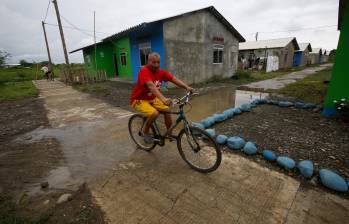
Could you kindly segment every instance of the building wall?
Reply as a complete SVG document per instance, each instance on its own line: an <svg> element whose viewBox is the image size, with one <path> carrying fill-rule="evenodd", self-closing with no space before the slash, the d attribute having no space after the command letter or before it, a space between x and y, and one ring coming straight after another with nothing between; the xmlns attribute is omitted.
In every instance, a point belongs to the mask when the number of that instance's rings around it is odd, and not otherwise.
<svg viewBox="0 0 349 224"><path fill-rule="evenodd" d="M287 46L281 49L280 48L279 55L279 67L280 69L284 69L291 68L293 64L293 58L295 50L295 48L293 42L290 42Z"/></svg>
<svg viewBox="0 0 349 224"><path fill-rule="evenodd" d="M200 11L165 21L163 30L164 36L166 66L167 70L174 74L178 78L190 84L202 82L216 76L217 77L228 77L233 76L237 66L238 41L211 13L204 11ZM224 37L223 60L223 64L213 64L213 37Z"/></svg>
<svg viewBox="0 0 349 224"><path fill-rule="evenodd" d="M116 57L117 61L118 77L128 79L132 79L132 72L131 57L130 42L128 37L125 37L116 41L113 41L114 45L114 53ZM120 54L122 53L126 53L126 66L123 66L121 62L121 58ZM114 67L115 69L115 64Z"/></svg>
<svg viewBox="0 0 349 224"><path fill-rule="evenodd" d="M106 72L108 77L114 77L115 73L114 65L112 55L113 57L113 47L112 43L108 42L105 43L97 45L96 52L94 48L95 47L85 48L83 51L84 58L85 64L86 69L90 71L103 70ZM97 53L96 55L95 52Z"/></svg>
<svg viewBox="0 0 349 224"><path fill-rule="evenodd" d="M302 55L301 62L300 66L307 66L305 65L309 64L309 53L310 53L308 48L306 48L306 50L302 52Z"/></svg>
<svg viewBox="0 0 349 224"><path fill-rule="evenodd" d="M162 21L158 23L154 24L143 28L141 31L137 32L130 33L129 38L130 38L131 54L132 75L132 79L135 83L138 78L138 73L141 67L139 48L140 44L149 42L151 45L151 51L159 53L161 58L160 63L160 68L165 68L165 62L164 60L165 56L164 49L163 30L163 26Z"/></svg>

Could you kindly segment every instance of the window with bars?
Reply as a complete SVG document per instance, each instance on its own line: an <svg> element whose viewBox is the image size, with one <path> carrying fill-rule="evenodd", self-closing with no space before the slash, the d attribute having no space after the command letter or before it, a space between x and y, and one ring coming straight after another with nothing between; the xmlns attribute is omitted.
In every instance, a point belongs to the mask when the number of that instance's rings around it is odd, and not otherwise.
<svg viewBox="0 0 349 224"><path fill-rule="evenodd" d="M146 65L148 60L148 56L151 52L151 46L150 42L145 43L139 44L139 50L140 62L141 66L142 66Z"/></svg>
<svg viewBox="0 0 349 224"><path fill-rule="evenodd" d="M120 53L120 58L121 64L122 66L126 66L127 64L126 53Z"/></svg>
<svg viewBox="0 0 349 224"><path fill-rule="evenodd" d="M213 64L222 64L223 62L223 50L224 46L222 45L213 45Z"/></svg>

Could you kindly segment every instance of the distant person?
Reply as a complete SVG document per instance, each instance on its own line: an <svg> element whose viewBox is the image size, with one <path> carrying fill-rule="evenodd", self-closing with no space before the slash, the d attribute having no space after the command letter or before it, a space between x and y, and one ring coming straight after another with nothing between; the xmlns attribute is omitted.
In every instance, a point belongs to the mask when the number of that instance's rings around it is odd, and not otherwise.
<svg viewBox="0 0 349 224"><path fill-rule="evenodd" d="M48 65L44 65L41 69L44 73L45 77L46 77L47 81L52 80L53 80L52 73Z"/></svg>
<svg viewBox="0 0 349 224"><path fill-rule="evenodd" d="M138 79L135 87L132 92L131 99L131 106L137 111L146 117L147 119L143 128L142 133L144 142L149 144L153 142L154 140L150 134L149 135L150 128L153 123L157 118L161 112L165 112L164 114L165 124L167 129L171 128L172 123L171 114L165 113L170 111L169 107L171 103L171 99L165 97L160 91L161 86L163 82L169 81L173 83L177 86L185 89L191 92L194 90L182 81L174 77L173 75L162 69L160 69L160 55L154 52L149 54L148 59L147 65L143 66L140 70L138 74Z"/></svg>

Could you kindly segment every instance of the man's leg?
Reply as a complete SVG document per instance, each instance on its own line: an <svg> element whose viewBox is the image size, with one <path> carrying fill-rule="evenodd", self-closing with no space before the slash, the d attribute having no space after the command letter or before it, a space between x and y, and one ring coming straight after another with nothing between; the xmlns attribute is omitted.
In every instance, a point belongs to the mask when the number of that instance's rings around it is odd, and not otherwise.
<svg viewBox="0 0 349 224"><path fill-rule="evenodd" d="M172 118L170 113L166 113L167 111L164 113L164 119L167 130L172 126Z"/></svg>
<svg viewBox="0 0 349 224"><path fill-rule="evenodd" d="M148 116L142 131L144 131L142 132L146 135L149 135L150 128L154 121L158 118L159 114L159 112L158 111L154 111L150 116Z"/></svg>

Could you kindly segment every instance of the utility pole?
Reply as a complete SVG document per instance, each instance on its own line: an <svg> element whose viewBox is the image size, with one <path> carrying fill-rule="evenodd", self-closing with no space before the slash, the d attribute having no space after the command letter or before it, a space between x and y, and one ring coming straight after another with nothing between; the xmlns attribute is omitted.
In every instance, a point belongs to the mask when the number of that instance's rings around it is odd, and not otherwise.
<svg viewBox="0 0 349 224"><path fill-rule="evenodd" d="M53 0L52 2L53 2L55 9L58 23L59 27L60 33L61 38L64 52L65 60L66 64L69 65L69 60L66 47L64 35L61 22L59 11L58 7L57 0Z"/></svg>
<svg viewBox="0 0 349 224"><path fill-rule="evenodd" d="M45 28L45 24L42 20L42 25L44 34L45 40L47 51L49 61L49 65L50 71L53 71L52 63L49 47L47 37Z"/></svg>

